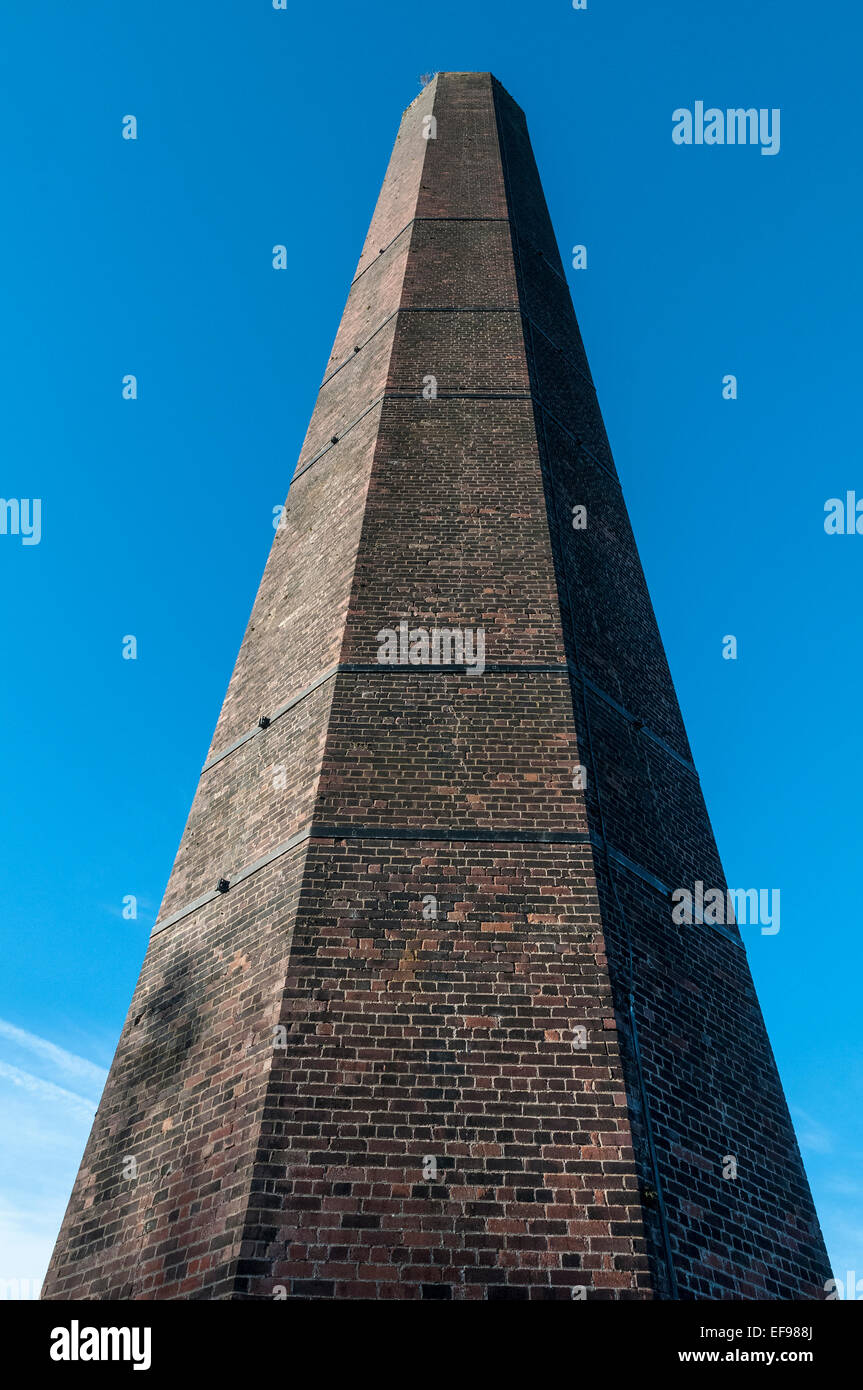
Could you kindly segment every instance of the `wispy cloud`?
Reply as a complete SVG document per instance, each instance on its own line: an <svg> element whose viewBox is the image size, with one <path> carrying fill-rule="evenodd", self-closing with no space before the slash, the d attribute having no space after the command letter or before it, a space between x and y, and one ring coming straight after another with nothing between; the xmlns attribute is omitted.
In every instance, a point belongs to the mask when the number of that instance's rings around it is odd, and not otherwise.
<svg viewBox="0 0 863 1390"><path fill-rule="evenodd" d="M53 1105L63 1105L83 1115L92 1117L95 1111L95 1104L87 1099L32 1074L4 1062L0 1060L0 1078L4 1078L47 1103Z"/></svg>
<svg viewBox="0 0 863 1390"><path fill-rule="evenodd" d="M4 1135L0 1153L0 1299L34 1297L48 1260L92 1121L98 1095L106 1079L104 1069L48 1040L0 1019L0 1131Z"/></svg>
<svg viewBox="0 0 863 1390"><path fill-rule="evenodd" d="M100 1088L104 1085L107 1073L104 1069L86 1059L64 1049L47 1039L21 1029L0 1017L0 1037L16 1046L41 1058L51 1067L63 1075Z"/></svg>
<svg viewBox="0 0 863 1390"><path fill-rule="evenodd" d="M796 1123L797 1136L800 1147L804 1154L807 1150L819 1154L827 1154L832 1152L834 1147L834 1137L827 1127L799 1107L792 1107L791 1112Z"/></svg>

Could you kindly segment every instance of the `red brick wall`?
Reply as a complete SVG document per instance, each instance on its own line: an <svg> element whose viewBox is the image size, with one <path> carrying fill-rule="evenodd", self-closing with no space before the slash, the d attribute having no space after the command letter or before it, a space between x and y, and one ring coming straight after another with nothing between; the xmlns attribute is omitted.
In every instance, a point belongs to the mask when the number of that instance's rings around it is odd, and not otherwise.
<svg viewBox="0 0 863 1390"><path fill-rule="evenodd" d="M331 357L45 1288L49 1298L595 1298L812 1296L829 1270L740 944L705 928L673 928L662 888L722 875L631 532L521 113L489 74L440 74L406 111ZM486 669L479 673L377 663L378 633L406 619L412 628L484 628ZM742 1175L733 1188L718 1175L719 1156L738 1152ZM588 504L588 531L571 530L570 506ZM121 1178L127 1154L138 1157L138 1179ZM572 786L577 764L588 767L587 790ZM423 139L423 118L434 114L437 138ZM437 378L437 399L422 397L426 377ZM611 858L605 841L636 866Z"/></svg>
<svg viewBox="0 0 863 1390"><path fill-rule="evenodd" d="M594 1298L649 1296L639 1203L589 849L585 846L360 839L311 845L283 1015L292 1028L287 1048L274 1064L264 1125L265 1146L252 1188L248 1252L240 1283L250 1296L272 1296L274 1284L297 1296L400 1298L570 1298L580 1285ZM438 919L423 921L423 898L436 896ZM587 1030L586 1050L573 1049L575 1023ZM424 1176L424 1159L436 1159L436 1175Z"/></svg>
<svg viewBox="0 0 863 1390"><path fill-rule="evenodd" d="M152 939L46 1279L42 1297L53 1299L136 1299L231 1296L244 1235L249 1192L273 1052L273 1027L278 1024L304 856L304 846ZM137 1161L137 1175L128 1175L128 1159Z"/></svg>
<svg viewBox="0 0 863 1390"><path fill-rule="evenodd" d="M513 241L560 598L564 645L572 670L576 735L589 771L586 801L588 824L598 847L594 856L642 1190L660 1193L644 1207L655 1290L663 1297L781 1299L822 1298L830 1268L739 934L701 926L675 926L665 890L702 882L725 889L723 874L570 301L564 282L522 113L497 87L503 161L513 225ZM573 504L587 505L588 528L576 532L569 523ZM739 1175L733 1180L721 1176L724 1156L735 1155ZM603 848L602 841L633 863L626 865Z"/></svg>

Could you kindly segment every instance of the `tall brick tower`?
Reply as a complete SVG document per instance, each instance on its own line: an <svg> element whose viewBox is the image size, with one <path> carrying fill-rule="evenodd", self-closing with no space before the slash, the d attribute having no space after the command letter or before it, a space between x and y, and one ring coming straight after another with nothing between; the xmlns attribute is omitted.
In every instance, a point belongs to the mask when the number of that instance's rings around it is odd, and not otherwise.
<svg viewBox="0 0 863 1390"><path fill-rule="evenodd" d="M440 73L405 112L378 204L46 1282L46 1298L817 1299L831 1273L737 926L674 925L669 893L676 886L725 884L520 109L489 73Z"/></svg>

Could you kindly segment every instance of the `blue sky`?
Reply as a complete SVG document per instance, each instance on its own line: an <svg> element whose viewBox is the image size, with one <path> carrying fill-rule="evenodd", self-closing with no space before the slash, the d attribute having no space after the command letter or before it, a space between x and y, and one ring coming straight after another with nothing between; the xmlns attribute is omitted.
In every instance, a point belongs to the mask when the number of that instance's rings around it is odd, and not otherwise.
<svg viewBox="0 0 863 1390"><path fill-rule="evenodd" d="M41 1278L137 975L272 537L272 513L285 494L400 119L426 71L491 69L525 109L561 250L586 243L589 267L569 278L633 523L729 882L781 888L780 935L746 934L753 972L836 1271L863 1270L863 1068L860 1055L858 890L862 743L857 736L863 641L860 603L863 536L826 536L823 503L863 484L858 408L860 339L859 12L850 2L590 0L582 13L567 0L437 0L433 6L325 4L274 11L270 0L63 4L13 2L0 18L0 107L4 144L0 494L42 500L42 542L0 534L2 967L0 1014L0 1278ZM781 151L672 144L672 110L698 101L781 109ZM293 275L271 270L273 244L286 244ZM124 374L138 376L138 401L120 399ZM738 636L738 661L722 660L722 636ZM724 374L738 376L739 399L722 401ZM123 636L138 637L138 661L121 659ZM126 113L139 121L137 142L120 138ZM121 915L127 894L139 898L138 920Z"/></svg>

